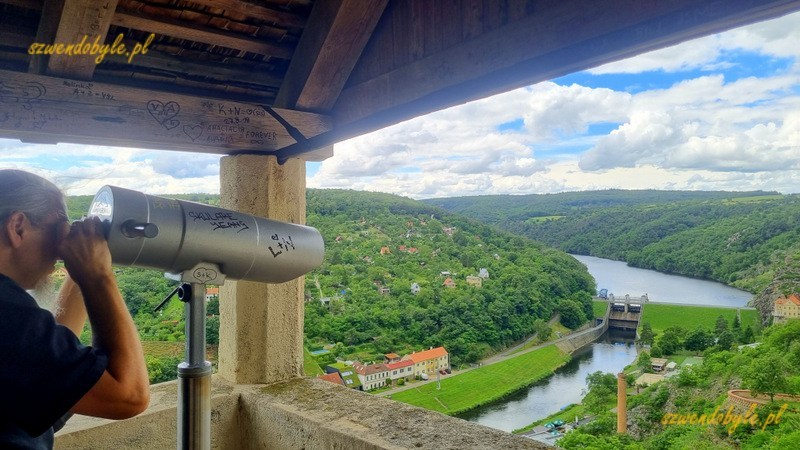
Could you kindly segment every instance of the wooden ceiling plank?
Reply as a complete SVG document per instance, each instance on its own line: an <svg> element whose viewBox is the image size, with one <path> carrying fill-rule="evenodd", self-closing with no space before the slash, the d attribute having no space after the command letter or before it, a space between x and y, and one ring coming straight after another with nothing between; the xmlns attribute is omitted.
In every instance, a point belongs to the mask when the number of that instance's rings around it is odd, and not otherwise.
<svg viewBox="0 0 800 450"><path fill-rule="evenodd" d="M52 43L65 45L83 43L87 46L91 46L94 42L105 43L108 31L117 6L118 0L58 0L54 1L46 1L43 13L43 22L40 27L40 31L48 34L52 25L47 23L60 13L52 10L61 6L60 17L53 42L42 42L46 44ZM96 66L97 55L87 54L78 55L60 54L54 54L49 57L46 70L48 74L86 80L91 79Z"/></svg>
<svg viewBox="0 0 800 450"><path fill-rule="evenodd" d="M276 23L281 27L303 28L305 25L305 21L303 17L297 14L291 12L278 10L251 3L238 0L187 0L194 3L202 6L223 9L235 13L251 17L260 21Z"/></svg>
<svg viewBox="0 0 800 450"><path fill-rule="evenodd" d="M27 9L34 10L41 10L43 7L42 0L0 0L0 4L7 4Z"/></svg>
<svg viewBox="0 0 800 450"><path fill-rule="evenodd" d="M249 83L255 85L262 85L266 87L276 88L280 86L281 79L278 75L258 70L259 65L255 63L250 66L235 66L227 64L187 60L186 58L179 58L151 49L146 55L136 55L136 68L142 68L173 72L178 76L189 77L206 77L226 82L232 81ZM127 58L123 55L110 55L106 61L122 64L128 64Z"/></svg>
<svg viewBox="0 0 800 450"><path fill-rule="evenodd" d="M311 13L307 27L299 42L276 100L276 106L292 107L302 110L324 112L332 108L371 36L389 0L332 0L317 3Z"/></svg>
<svg viewBox="0 0 800 450"><path fill-rule="evenodd" d="M225 33L213 28L183 23L174 20L146 18L126 13L116 13L113 18L112 23L117 26L139 30L152 33L165 35L175 38L184 39L210 45L214 45L285 59L290 59L294 50L288 45L275 44L238 36L229 33Z"/></svg>
<svg viewBox="0 0 800 450"><path fill-rule="evenodd" d="M283 126L257 104L214 99L92 82L0 70L3 86L0 95L0 136L39 142L63 142L227 154L239 152L272 153L295 142ZM306 136L315 136L330 129L330 119L323 115L275 108L276 113Z"/></svg>
<svg viewBox="0 0 800 450"><path fill-rule="evenodd" d="M44 0L42 7L42 11L34 42L39 43L51 43L55 42L56 36L61 19L62 11L64 4L64 0ZM45 55L32 54L30 58L28 70L30 73L41 74L46 74L49 57Z"/></svg>

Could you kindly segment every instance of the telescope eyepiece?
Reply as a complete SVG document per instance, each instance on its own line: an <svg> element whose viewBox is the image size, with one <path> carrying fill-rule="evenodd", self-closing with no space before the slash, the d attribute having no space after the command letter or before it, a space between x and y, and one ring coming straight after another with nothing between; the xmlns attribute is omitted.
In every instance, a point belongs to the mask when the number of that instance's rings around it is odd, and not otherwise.
<svg viewBox="0 0 800 450"><path fill-rule="evenodd" d="M122 234L129 238L136 238L140 237L149 238L155 238L159 232L158 226L152 223L142 223L131 219L124 222L121 226Z"/></svg>

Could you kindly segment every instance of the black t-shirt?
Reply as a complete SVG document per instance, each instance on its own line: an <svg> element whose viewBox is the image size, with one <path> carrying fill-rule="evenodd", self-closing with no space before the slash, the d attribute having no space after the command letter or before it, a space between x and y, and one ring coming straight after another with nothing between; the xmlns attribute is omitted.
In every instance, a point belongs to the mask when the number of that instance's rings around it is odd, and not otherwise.
<svg viewBox="0 0 800 450"><path fill-rule="evenodd" d="M53 444L53 427L94 385L107 367L108 359L103 353L81 344L71 330L56 323L52 314L38 306L33 298L11 279L0 273L0 390L0 448L51 448Z"/></svg>

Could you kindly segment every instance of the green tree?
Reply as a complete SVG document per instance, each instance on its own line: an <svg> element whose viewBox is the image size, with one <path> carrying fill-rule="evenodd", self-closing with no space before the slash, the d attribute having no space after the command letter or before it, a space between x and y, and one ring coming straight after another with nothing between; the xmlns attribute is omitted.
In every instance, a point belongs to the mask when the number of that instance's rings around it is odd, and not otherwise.
<svg viewBox="0 0 800 450"><path fill-rule="evenodd" d="M673 354L682 348L683 348L682 339L685 334L685 329L678 327L668 327L658 339L658 344L664 355L669 355Z"/></svg>
<svg viewBox="0 0 800 450"><path fill-rule="evenodd" d="M650 353L652 357L658 358L662 358L664 355L662 350L660 346L656 345L653 345L650 349Z"/></svg>
<svg viewBox="0 0 800 450"><path fill-rule="evenodd" d="M588 385L588 392L582 402L590 413L595 414L599 414L608 409L608 404L613 402L616 392L616 378L613 374L596 371L586 376L586 381Z"/></svg>
<svg viewBox="0 0 800 450"><path fill-rule="evenodd" d="M544 342L548 340L551 336L552 330L546 321L542 319L536 319L533 324L533 331L537 337L540 342Z"/></svg>
<svg viewBox="0 0 800 450"><path fill-rule="evenodd" d="M735 338L732 332L728 330L726 330L718 336L717 341L717 346L724 350L729 350L733 344L735 340Z"/></svg>
<svg viewBox="0 0 800 450"><path fill-rule="evenodd" d="M743 374L743 380L746 384L753 394L766 394L770 397L770 401L774 401L774 394L784 392L789 386L787 374L789 367L783 356L775 350L771 350L759 354L753 359L748 367Z"/></svg>
<svg viewBox="0 0 800 450"><path fill-rule="evenodd" d="M639 354L637 361L637 366L642 372L647 373L652 373L652 359L650 353L644 351Z"/></svg>
<svg viewBox="0 0 800 450"><path fill-rule="evenodd" d="M573 329L577 328L587 320L580 305L576 302L572 300L564 300L559 305L557 310L560 315L560 322L568 328Z"/></svg>
<svg viewBox="0 0 800 450"><path fill-rule="evenodd" d="M754 342L755 336L755 334L753 330L751 325L747 325L744 329L741 334L740 342L744 344L748 344Z"/></svg>
<svg viewBox="0 0 800 450"><path fill-rule="evenodd" d="M728 323L724 316L720 315L716 320L715 327L715 331L714 335L715 337L719 337L723 332L728 331Z"/></svg>
<svg viewBox="0 0 800 450"><path fill-rule="evenodd" d="M685 341L685 348L690 351L701 352L714 345L714 337L709 332L702 328L698 328L689 333Z"/></svg>
<svg viewBox="0 0 800 450"><path fill-rule="evenodd" d="M654 341L655 336L650 323L645 321L642 325L642 328L639 334L639 342L644 345L652 345Z"/></svg>

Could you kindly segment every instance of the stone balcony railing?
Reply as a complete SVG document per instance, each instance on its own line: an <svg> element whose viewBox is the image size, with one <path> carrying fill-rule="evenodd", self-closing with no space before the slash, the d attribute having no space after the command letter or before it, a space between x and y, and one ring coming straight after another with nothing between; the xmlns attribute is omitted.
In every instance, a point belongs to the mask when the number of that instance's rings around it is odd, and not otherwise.
<svg viewBox="0 0 800 450"><path fill-rule="evenodd" d="M315 379L297 379L269 385L231 385L215 376L212 385L211 446L215 449L402 449L536 449L547 448L544 444L480 425ZM177 436L177 383L170 382L154 385L151 390L151 404L147 411L133 419L116 421L76 416L56 436L55 449L148 449L175 449Z"/></svg>

